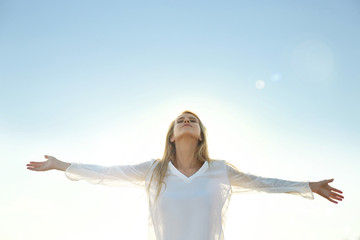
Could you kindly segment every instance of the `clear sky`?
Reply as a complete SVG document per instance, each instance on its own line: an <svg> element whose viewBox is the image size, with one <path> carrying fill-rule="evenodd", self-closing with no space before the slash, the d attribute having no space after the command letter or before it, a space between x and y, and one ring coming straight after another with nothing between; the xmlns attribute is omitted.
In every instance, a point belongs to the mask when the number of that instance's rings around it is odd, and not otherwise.
<svg viewBox="0 0 360 240"><path fill-rule="evenodd" d="M146 239L147 219L146 195L142 191L93 185L86 182L71 182L61 171L32 172L25 169L28 161L43 161L45 153L64 161L106 165L133 164L162 157L167 129L171 121L184 110L191 110L198 114L208 130L210 158L227 160L245 172L291 180L312 181L334 178L333 186L344 191L345 200L336 205L316 195L313 201L286 194L250 194L234 195L230 204L225 236L227 240L243 239L360 240L359 174L360 166L360 93L360 2L355 0L329 1L198 1L47 1L1 0L0 6L0 158L3 171L0 177L0 240L47 240Z"/></svg>

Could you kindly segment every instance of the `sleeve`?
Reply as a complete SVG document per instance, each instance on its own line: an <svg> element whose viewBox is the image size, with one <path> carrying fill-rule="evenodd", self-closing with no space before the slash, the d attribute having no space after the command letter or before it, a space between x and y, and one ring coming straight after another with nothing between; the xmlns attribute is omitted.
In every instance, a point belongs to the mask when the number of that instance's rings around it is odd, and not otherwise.
<svg viewBox="0 0 360 240"><path fill-rule="evenodd" d="M155 160L153 159L149 161L133 165L102 166L98 165L77 163L73 163L66 169L65 174L67 178L73 181L84 180L92 184L100 184L109 186L126 187L138 187L145 188L145 183L146 177L150 170L152 165Z"/></svg>
<svg viewBox="0 0 360 240"><path fill-rule="evenodd" d="M291 181L274 178L267 178L245 173L240 171L234 167L226 163L227 172L228 176L231 186L232 193L255 192L280 193L286 193L298 195L308 199L314 199L314 196L309 186L309 182L304 181L302 182Z"/></svg>

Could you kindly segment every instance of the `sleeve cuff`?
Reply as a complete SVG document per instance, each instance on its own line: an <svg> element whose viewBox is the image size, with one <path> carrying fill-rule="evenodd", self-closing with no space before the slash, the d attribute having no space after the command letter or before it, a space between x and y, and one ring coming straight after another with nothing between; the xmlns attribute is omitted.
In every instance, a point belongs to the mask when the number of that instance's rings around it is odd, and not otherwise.
<svg viewBox="0 0 360 240"><path fill-rule="evenodd" d="M301 197L302 196L305 198L312 200L314 199L314 195L309 185L309 182L305 182L304 191L301 193Z"/></svg>
<svg viewBox="0 0 360 240"><path fill-rule="evenodd" d="M66 169L64 172L65 176L70 180L75 181L77 181L81 179L75 176L77 176L74 172L76 168L76 163L72 162Z"/></svg>

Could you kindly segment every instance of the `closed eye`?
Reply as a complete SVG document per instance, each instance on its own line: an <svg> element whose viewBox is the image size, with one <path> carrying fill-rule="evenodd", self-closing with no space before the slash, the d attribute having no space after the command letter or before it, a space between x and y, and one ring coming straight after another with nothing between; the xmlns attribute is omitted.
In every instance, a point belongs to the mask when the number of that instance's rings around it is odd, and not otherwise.
<svg viewBox="0 0 360 240"><path fill-rule="evenodd" d="M195 120L189 120L192 122L198 122ZM182 120L179 120L178 123L182 122Z"/></svg>

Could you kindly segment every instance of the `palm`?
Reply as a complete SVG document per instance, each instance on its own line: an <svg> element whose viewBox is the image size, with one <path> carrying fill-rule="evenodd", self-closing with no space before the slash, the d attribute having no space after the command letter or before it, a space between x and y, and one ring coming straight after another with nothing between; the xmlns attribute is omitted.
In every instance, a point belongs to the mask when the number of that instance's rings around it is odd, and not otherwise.
<svg viewBox="0 0 360 240"><path fill-rule="evenodd" d="M342 194L342 191L339 190L330 186L329 183L333 181L333 179L329 179L331 180L325 180L317 182L316 183L316 190L315 192L321 196L334 203L337 203L336 200L341 202L344 197L340 194Z"/></svg>
<svg viewBox="0 0 360 240"><path fill-rule="evenodd" d="M53 163L56 158L49 156L45 155L45 158L49 159L47 161L39 162L31 162L28 164L27 165L27 169L35 171L45 171L53 169Z"/></svg>

